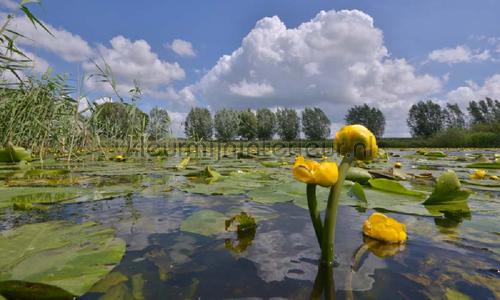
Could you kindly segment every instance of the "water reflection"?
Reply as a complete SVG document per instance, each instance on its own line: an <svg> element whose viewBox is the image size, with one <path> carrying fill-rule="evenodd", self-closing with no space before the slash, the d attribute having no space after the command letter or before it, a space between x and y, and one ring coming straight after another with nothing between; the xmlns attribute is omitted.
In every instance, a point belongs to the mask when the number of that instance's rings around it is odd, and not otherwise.
<svg viewBox="0 0 500 300"><path fill-rule="evenodd" d="M326 299L330 300L335 299L335 285L333 273L333 267L324 265L320 263L318 266L318 271L316 276L311 294L310 299L314 300L319 299ZM324 298L321 296L324 295Z"/></svg>

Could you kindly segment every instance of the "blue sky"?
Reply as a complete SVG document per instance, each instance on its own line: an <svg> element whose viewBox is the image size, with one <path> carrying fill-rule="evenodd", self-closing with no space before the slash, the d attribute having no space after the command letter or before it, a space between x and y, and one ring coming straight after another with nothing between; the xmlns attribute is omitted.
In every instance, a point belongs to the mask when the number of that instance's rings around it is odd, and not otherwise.
<svg viewBox="0 0 500 300"><path fill-rule="evenodd" d="M32 54L40 67L50 65L57 73L68 73L72 79L79 74L93 72L89 59L106 58L125 92L134 78L144 83L145 95L139 106L147 110L156 105L167 108L179 123L191 106L208 106L214 111L221 107L250 108L288 106L298 109L312 105L322 107L332 120L334 129L341 125L343 116L349 106L366 102L382 109L388 120L386 136L407 136L408 131L405 125L406 111L413 102L429 98L458 103L464 108L468 101L488 96L500 99L500 23L497 13L500 9L500 2L495 0L467 1L460 0L426 1L268 1L119 1L45 0L41 6L31 6L38 17L53 28L59 43L52 41L41 32L32 32L20 21L19 31L27 30L35 42L26 42L21 46ZM85 83L85 93L90 100L111 94L108 89L98 84ZM13 6L12 1L0 0L3 13ZM181 40L178 48L172 46L175 39ZM218 60L226 54L226 60Z"/></svg>

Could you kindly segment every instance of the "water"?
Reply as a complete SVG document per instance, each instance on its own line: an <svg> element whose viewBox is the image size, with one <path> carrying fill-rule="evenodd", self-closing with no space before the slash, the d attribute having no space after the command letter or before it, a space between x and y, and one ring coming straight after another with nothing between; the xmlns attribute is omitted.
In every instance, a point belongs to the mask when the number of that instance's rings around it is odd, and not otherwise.
<svg viewBox="0 0 500 300"><path fill-rule="evenodd" d="M314 291L314 283L318 273L319 250L307 210L287 202L268 205L252 202L245 195L225 196L204 196L174 190L170 192L148 194L136 192L106 200L54 205L47 211L18 212L7 208L0 213L0 229L5 230L25 224L54 220L65 220L76 223L95 221L114 228L117 236L124 239L128 245L125 256L108 277L121 274L124 279L101 290L88 292L80 299L175 299L308 299ZM361 231L362 222L374 211L348 206L340 206L337 228L335 265L333 269L333 280L326 280L326 288L334 288L336 299L452 299L462 294L474 299L497 299L500 294L500 238L499 216L484 207L499 208L498 192L480 190L468 201L472 212L467 216L453 214L438 218L392 213L386 214L407 225L409 240L405 246L378 246L368 250ZM228 215L238 211L247 211L258 218L258 226L254 238L238 241L234 232L223 232L208 236L182 231L180 227L183 221L195 212L208 209ZM148 182L161 179L161 174L146 178ZM404 165L410 165L410 160L403 160ZM185 179L173 178L178 182Z"/></svg>

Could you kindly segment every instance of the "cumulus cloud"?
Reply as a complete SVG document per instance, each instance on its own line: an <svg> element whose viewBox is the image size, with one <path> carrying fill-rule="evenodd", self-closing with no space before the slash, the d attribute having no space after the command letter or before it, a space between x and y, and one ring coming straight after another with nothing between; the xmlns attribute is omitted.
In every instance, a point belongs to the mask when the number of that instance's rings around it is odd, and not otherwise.
<svg viewBox="0 0 500 300"><path fill-rule="evenodd" d="M102 64L101 59L108 64L117 83L118 92L125 93L134 87L134 80L138 81L142 89L147 93L154 93L155 90L170 83L174 80L180 80L185 78L185 73L178 63L171 63L161 60L155 52L153 52L149 44L144 40L140 40L132 41L120 35L113 38L110 42L111 47L109 48L103 45L97 45L97 51L99 55L96 59L96 64ZM109 84L100 82L97 80L86 80L87 88L109 91ZM94 62L84 62L83 65L84 70L90 73L96 73L96 67Z"/></svg>
<svg viewBox="0 0 500 300"><path fill-rule="evenodd" d="M14 10L19 7L19 3L11 0L0 0L0 6L4 7L10 10Z"/></svg>
<svg viewBox="0 0 500 300"><path fill-rule="evenodd" d="M44 29L39 26L35 27L26 17L16 17L11 24L11 29L21 34L27 38L18 38L16 42L21 45L25 45L51 52L61 57L68 62L78 62L86 60L91 56L92 52L91 48L86 41L79 36L69 32L61 28L57 28L45 23L44 24L53 36L44 31ZM3 19L7 16L4 14L0 14L0 19Z"/></svg>
<svg viewBox="0 0 500 300"><path fill-rule="evenodd" d="M197 55L196 54L191 43L187 41L180 39L174 39L172 43L166 46L169 48L177 54L184 57L194 57Z"/></svg>
<svg viewBox="0 0 500 300"><path fill-rule="evenodd" d="M475 82L471 81L466 82L466 85L457 88L447 93L446 98L448 102L458 103L462 108L466 108L469 102L473 100L477 101L478 100L485 99L487 97L494 99L500 99L500 74L495 74L484 81L483 85L479 85Z"/></svg>
<svg viewBox="0 0 500 300"><path fill-rule="evenodd" d="M489 50L479 51L481 50L475 50L473 51L467 47L462 45L460 45L454 48L444 48L435 50L431 52L428 56L429 60L438 62L443 63L453 64L460 63L467 63L475 61L484 61L490 59L490 54Z"/></svg>
<svg viewBox="0 0 500 300"><path fill-rule="evenodd" d="M222 56L213 68L206 73L194 88L210 106L216 109L220 107L253 108L264 106L284 106L297 108L315 105L322 107L328 114L333 122L342 120L348 106L366 102L380 107L387 112L399 118L392 127L402 132L406 132L406 125L401 116L401 109L407 109L410 104L440 90L442 83L441 79L428 75L419 75L406 60L391 58L384 44L382 31L374 26L373 20L369 15L357 10L322 11L311 20L300 25L296 28L289 28L276 16L261 19L243 40L241 46L231 54Z"/></svg>

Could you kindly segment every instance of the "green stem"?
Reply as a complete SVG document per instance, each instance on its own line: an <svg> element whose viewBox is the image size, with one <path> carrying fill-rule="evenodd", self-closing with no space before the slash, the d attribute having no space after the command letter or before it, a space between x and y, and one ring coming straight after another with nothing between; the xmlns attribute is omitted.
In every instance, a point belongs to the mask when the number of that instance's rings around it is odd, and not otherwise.
<svg viewBox="0 0 500 300"><path fill-rule="evenodd" d="M319 211L317 207L316 190L316 184L307 184L307 196L308 206L312 223L314 227L315 232L318 242L321 248L322 242L322 235L323 227Z"/></svg>
<svg viewBox="0 0 500 300"><path fill-rule="evenodd" d="M333 265L334 255L335 227L336 227L337 209L341 190L348 170L353 160L351 157L344 157L341 162L339 169L339 177L337 183L333 186L332 186L329 194L327 207L325 217L321 249L322 247L322 263L329 265Z"/></svg>

